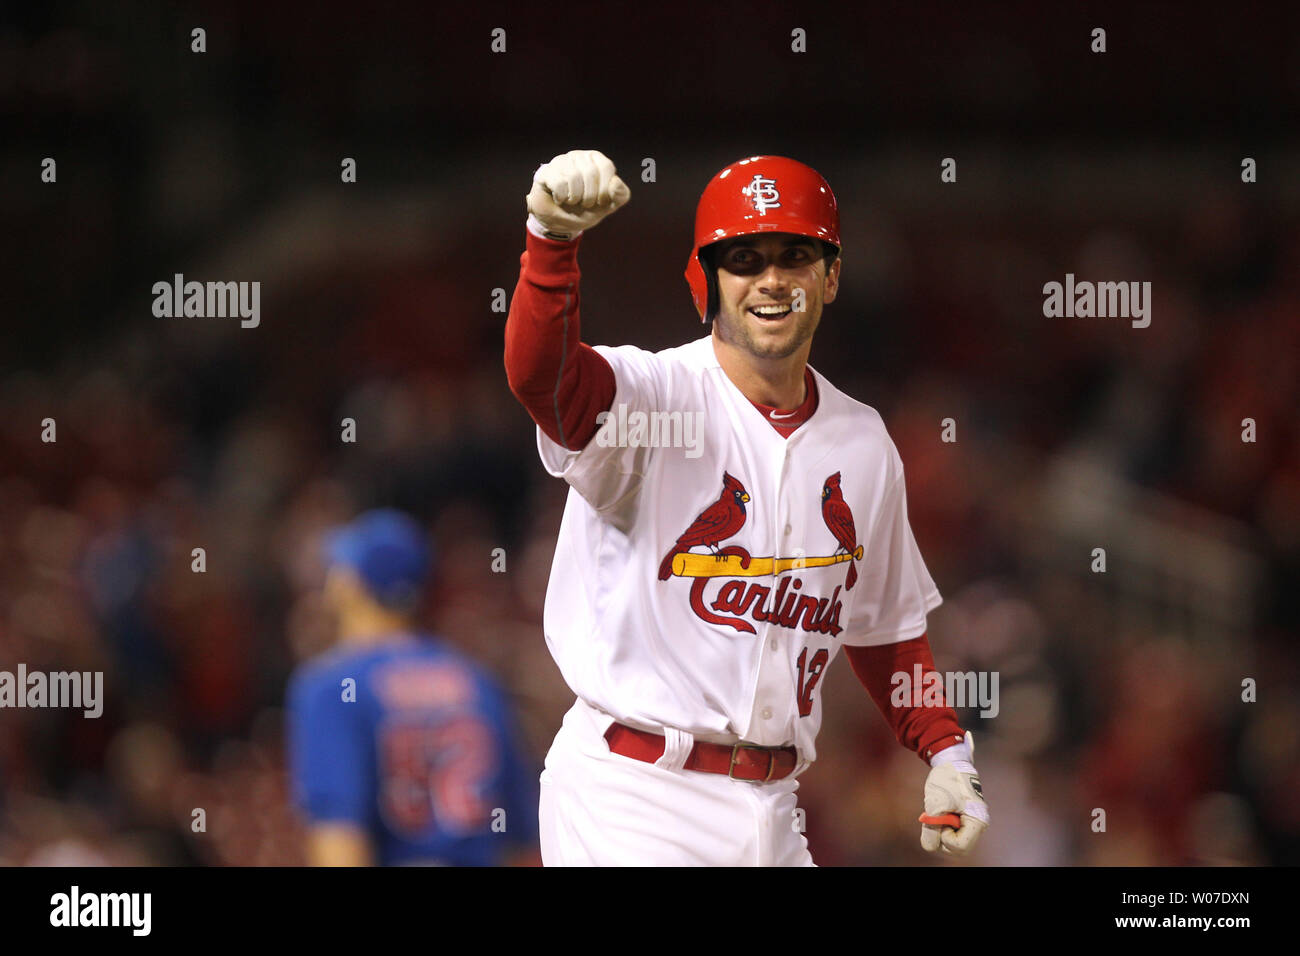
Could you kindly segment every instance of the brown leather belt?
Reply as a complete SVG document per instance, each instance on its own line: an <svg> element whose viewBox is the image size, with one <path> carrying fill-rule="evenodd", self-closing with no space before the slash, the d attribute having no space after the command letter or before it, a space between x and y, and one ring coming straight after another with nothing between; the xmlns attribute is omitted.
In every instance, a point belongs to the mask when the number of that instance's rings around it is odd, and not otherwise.
<svg viewBox="0 0 1300 956"><path fill-rule="evenodd" d="M764 782L782 779L793 772L797 763L797 750L793 747L767 747L743 743L729 745L697 741L684 765L684 769L723 774L735 779ZM655 762L664 754L665 738L661 735L614 722L604 734L611 752L649 763Z"/></svg>

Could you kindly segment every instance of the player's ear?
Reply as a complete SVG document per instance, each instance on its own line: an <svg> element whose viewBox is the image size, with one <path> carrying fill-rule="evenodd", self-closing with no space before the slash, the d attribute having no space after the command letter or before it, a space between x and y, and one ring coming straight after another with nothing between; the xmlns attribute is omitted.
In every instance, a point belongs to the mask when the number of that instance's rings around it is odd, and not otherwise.
<svg viewBox="0 0 1300 956"><path fill-rule="evenodd" d="M823 302L827 304L832 303L837 297L842 258L837 255L829 267L824 282Z"/></svg>

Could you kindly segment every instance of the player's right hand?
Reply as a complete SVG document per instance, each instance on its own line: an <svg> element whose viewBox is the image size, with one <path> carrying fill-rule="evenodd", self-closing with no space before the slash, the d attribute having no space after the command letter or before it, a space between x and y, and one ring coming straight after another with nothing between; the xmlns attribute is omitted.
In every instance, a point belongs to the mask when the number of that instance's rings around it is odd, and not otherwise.
<svg viewBox="0 0 1300 956"><path fill-rule="evenodd" d="M974 743L972 734L968 730L963 743L939 752L932 760L932 769L926 781L924 791L924 812L921 816L921 845L927 852L942 851L958 855L969 853L989 824L989 809L983 793L978 774L973 764Z"/></svg>
<svg viewBox="0 0 1300 956"><path fill-rule="evenodd" d="M572 150L554 158L537 169L534 175L532 188L526 198L528 211L548 234L568 238L593 227L628 201L631 191L618 176L613 162L598 150Z"/></svg>

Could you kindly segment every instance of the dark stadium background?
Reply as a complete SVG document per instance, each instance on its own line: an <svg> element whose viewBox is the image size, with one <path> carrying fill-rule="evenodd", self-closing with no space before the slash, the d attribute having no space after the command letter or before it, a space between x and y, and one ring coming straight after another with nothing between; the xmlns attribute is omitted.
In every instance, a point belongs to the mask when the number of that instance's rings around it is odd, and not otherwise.
<svg viewBox="0 0 1300 956"><path fill-rule="evenodd" d="M430 625L487 662L512 691L538 763L571 699L544 647L539 618L565 487L543 474L529 421L506 387L493 289L513 290L523 244L524 195L535 166L572 147L601 148L632 186L630 206L583 240L586 341L663 348L702 334L682 279L695 200L711 173L744 154L788 153L818 168L836 188L844 220L844 284L815 341L811 362L841 388L882 412L906 464L912 527L946 602L929 620L940 670L997 670L1001 713L987 721L966 710L994 820L974 861L988 866L1300 863L1300 706L1295 589L1300 570L1300 33L1297 15L1267 5L1095 4L1070 12L1022 2L987 11L956 4L706 4L421 5L87 3L11 8L0 23L0 668L104 670L108 703L99 721L64 711L0 710L0 863L287 864L301 862L297 823L286 802L280 709L288 669L329 640L315 547L322 529L376 503L407 507L437 535L442 573L427 602ZM820 759L800 783L814 857L822 864L931 864L915 838L925 765L900 747L843 663L827 678ZM262 323L153 317L151 285L174 275L262 282ZM1153 321L1043 318L1041 288L1065 277L1153 282ZM358 443L339 443L342 417L356 418ZM43 157L58 160L58 184L38 180ZM357 159L358 183L340 183L342 158ZM58 420L58 444L39 441L44 417ZM942 158L958 160L958 182L940 183ZM507 29L507 53L489 52L492 28ZM808 53L790 52L792 28L807 29ZM207 29L207 53L189 52L193 27ZM1106 548L1108 572L1090 573L1092 548ZM194 546L207 549L207 573L189 571ZM939 442L944 417L958 421L957 443ZM1095 26L1107 29L1107 53L1089 52ZM1258 183L1240 181L1245 156L1258 161ZM207 809L207 832L191 833L192 808ZM490 571L495 547L506 548L508 573ZM1258 702L1240 700L1245 677L1258 681ZM1239 440L1245 417L1257 421L1257 443ZM643 158L656 160L657 182L640 181ZM1091 831L1093 808L1107 810L1107 832Z"/></svg>

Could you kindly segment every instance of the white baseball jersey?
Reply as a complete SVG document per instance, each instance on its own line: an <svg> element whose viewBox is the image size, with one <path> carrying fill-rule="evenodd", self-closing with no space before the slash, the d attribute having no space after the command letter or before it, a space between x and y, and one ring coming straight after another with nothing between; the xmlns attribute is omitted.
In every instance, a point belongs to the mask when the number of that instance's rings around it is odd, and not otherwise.
<svg viewBox="0 0 1300 956"><path fill-rule="evenodd" d="M813 370L820 400L815 413L788 438L783 438L726 376L707 337L655 354L632 346L596 348L615 372L616 392L608 419L582 451L564 449L538 430L539 455L548 471L570 483L543 615L546 640L563 676L578 697L624 723L660 732L672 727L705 740L740 739L765 746L796 745L801 769L813 760L822 710L818 684L842 645L876 645L916 638L926 631L926 614L942 602L908 525L902 463L877 411L846 396Z"/></svg>

